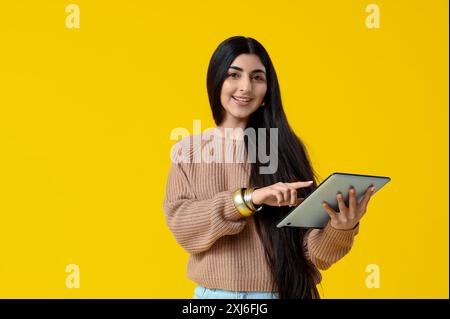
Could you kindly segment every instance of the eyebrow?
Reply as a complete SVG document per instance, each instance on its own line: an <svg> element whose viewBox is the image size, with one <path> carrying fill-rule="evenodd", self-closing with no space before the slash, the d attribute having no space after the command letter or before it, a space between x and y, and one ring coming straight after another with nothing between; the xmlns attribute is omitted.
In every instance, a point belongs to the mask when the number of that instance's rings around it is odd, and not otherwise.
<svg viewBox="0 0 450 319"><path fill-rule="evenodd" d="M233 66L228 67L231 69L235 69L239 71L243 71L243 69L239 67L235 66L231 65ZM256 73L261 72L265 74L265 71L264 71L260 69L256 69L250 72L251 73Z"/></svg>

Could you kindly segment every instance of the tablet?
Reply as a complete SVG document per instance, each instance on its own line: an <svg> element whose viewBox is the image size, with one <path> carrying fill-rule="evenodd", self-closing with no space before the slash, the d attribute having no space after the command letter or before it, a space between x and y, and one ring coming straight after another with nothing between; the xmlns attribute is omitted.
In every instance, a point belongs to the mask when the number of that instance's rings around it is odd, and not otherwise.
<svg viewBox="0 0 450 319"><path fill-rule="evenodd" d="M358 203L364 195L367 190L371 185L376 186L373 195L392 179L388 177L341 173L336 172L332 174L327 178L310 194L297 206L290 211L287 216L282 219L277 225L278 228L287 226L292 227L315 228L324 228L330 219L322 205L324 200L328 203L330 207L339 212L338 204L336 196L339 190L342 194L347 207L348 207L349 189L352 185L356 191L356 198Z"/></svg>

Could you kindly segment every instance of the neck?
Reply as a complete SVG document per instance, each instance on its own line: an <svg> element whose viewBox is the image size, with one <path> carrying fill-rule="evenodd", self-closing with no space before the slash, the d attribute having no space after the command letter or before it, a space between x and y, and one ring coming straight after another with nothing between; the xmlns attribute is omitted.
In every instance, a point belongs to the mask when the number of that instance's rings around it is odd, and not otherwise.
<svg viewBox="0 0 450 319"><path fill-rule="evenodd" d="M232 131L232 135L231 138L236 139L241 139L242 137L242 133L245 129L247 124L247 120L236 120L232 121L228 120L224 120L221 124L217 126L217 129L219 129L220 133L223 137L227 135L225 134L230 134L229 132L227 133L227 131Z"/></svg>

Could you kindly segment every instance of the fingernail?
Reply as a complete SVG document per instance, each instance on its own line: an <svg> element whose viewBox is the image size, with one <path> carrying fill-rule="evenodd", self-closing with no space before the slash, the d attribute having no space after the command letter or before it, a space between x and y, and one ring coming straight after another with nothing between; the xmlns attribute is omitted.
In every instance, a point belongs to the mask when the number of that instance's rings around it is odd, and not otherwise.
<svg viewBox="0 0 450 319"><path fill-rule="evenodd" d="M371 190L373 193L375 189L375 187L372 187Z"/></svg>

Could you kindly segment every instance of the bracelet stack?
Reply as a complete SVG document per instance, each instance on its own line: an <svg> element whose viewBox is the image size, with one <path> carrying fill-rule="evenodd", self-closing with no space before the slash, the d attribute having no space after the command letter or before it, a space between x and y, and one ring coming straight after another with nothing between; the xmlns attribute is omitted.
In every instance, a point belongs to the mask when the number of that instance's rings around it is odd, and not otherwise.
<svg viewBox="0 0 450 319"><path fill-rule="evenodd" d="M240 213L242 215L246 217L248 217L252 215L257 211L259 211L262 207L263 206L255 207L255 206L252 201L252 194L254 190L254 189L250 187L251 188L240 188L236 190L233 194L233 201L236 208Z"/></svg>

